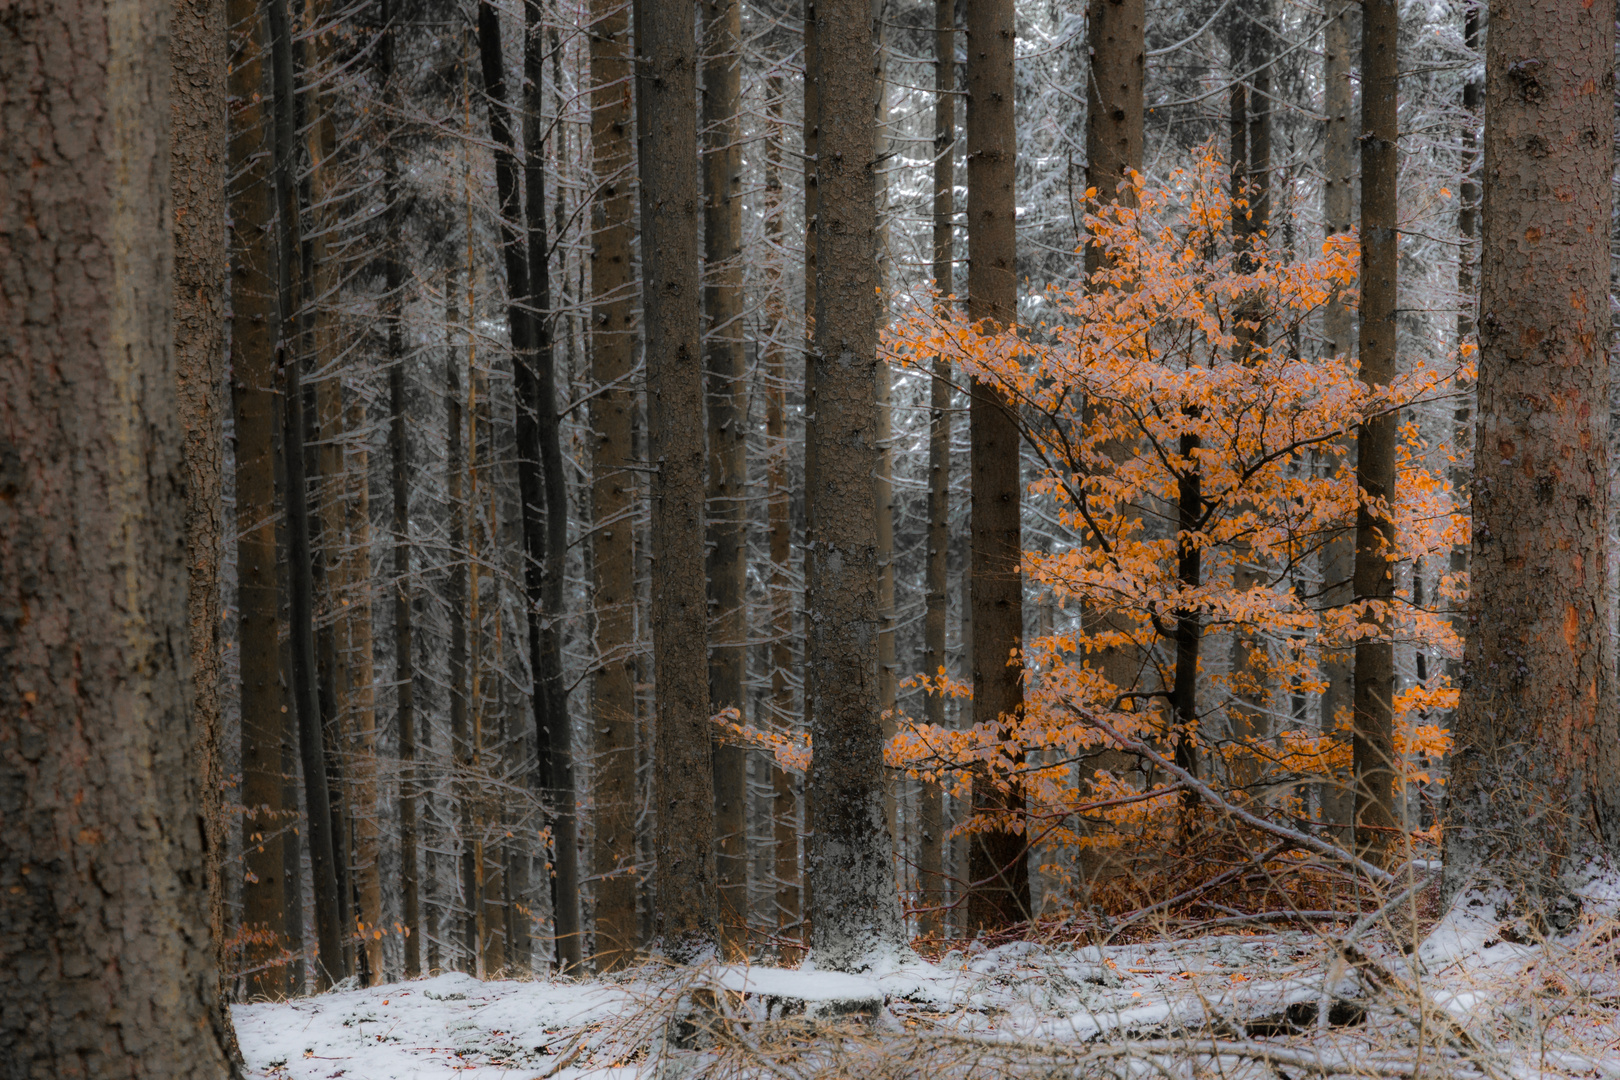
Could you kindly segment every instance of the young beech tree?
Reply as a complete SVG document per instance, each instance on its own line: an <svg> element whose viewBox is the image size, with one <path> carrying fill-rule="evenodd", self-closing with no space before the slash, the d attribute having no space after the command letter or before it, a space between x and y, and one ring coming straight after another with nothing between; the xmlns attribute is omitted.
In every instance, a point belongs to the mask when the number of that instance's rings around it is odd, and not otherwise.
<svg viewBox="0 0 1620 1080"><path fill-rule="evenodd" d="M1609 0L1584 5L1508 0L1491 6L1487 36L1478 402L1472 492L1474 520L1467 646L1445 837L1445 888L1451 893L1492 882L1505 885L1530 916L1559 927L1569 917L1571 877L1620 834L1620 801L1607 608L1609 278L1615 5Z"/></svg>
<svg viewBox="0 0 1620 1080"><path fill-rule="evenodd" d="M1047 295L1052 322L987 338L961 318L946 323L922 306L893 333L894 349L916 364L941 353L1019 406L1024 434L1043 466L1032 492L1055 499L1063 525L1081 542L1023 554L1024 571L1068 604L1118 611L1121 617L1029 643L1029 700L1023 714L980 715L969 732L916 724L891 747L890 763L933 774L969 772L1024 790L1028 809L981 808L969 830L1029 831L1031 843L1054 840L1079 847L1110 842L1095 825L1152 823L1185 842L1190 825L1175 796L1140 797L1168 783L1162 774L1097 769L1094 757L1109 743L1070 707L1102 712L1117 729L1173 751L1177 764L1220 785L1246 781L1234 798L1299 806L1298 792L1338 764L1342 745L1307 729L1248 738L1229 714L1242 693L1231 677L1200 673L1204 639L1213 631L1268 643L1251 662L1275 681L1318 685L1321 652L1358 632L1352 611L1318 610L1291 572L1353 519L1357 488L1341 455L1346 431L1433 388L1441 377L1420 364L1385 388L1367 387L1342 357L1314 359L1289 352L1290 329L1354 276L1346 242L1334 241L1318 256L1294 262L1259 247L1235 254L1230 239L1232 197L1214 155L1207 152L1198 167L1087 218L1088 237L1105 255L1086 287ZM1406 556L1447 548L1459 527L1443 477L1424 472L1409 430L1402 484L1392 508ZM1444 619L1389 603L1377 615L1442 651L1456 649ZM1085 658L1111 648L1144 657L1144 671L1122 683ZM1444 740L1433 727L1409 723L1396 750L1437 752ZM1448 699L1442 689L1418 688L1404 702L1411 713ZM1239 561L1277 569L1260 585L1239 578ZM923 678L932 692L964 692L946 680ZM1327 473L1308 465L1323 454L1336 463ZM1232 354L1240 332L1249 337L1241 360ZM1170 507L1172 528L1149 528ZM1025 762L1032 751L1044 751L1039 768ZM1088 774L1077 788L1074 765Z"/></svg>
<svg viewBox="0 0 1620 1080"><path fill-rule="evenodd" d="M216 1078L230 1073L209 922L202 811L188 675L186 497L171 320L168 17L163 0L98 1L11 9L0 45L0 109L7 137L0 165L0 332L7 344L0 370L0 564L5 567L0 680L0 890L0 1067L9 1076Z"/></svg>

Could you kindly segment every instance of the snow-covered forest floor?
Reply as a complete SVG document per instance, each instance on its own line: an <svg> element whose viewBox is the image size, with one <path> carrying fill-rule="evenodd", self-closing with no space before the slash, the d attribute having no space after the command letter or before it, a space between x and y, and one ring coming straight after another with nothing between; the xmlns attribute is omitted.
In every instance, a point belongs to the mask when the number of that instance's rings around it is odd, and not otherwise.
<svg viewBox="0 0 1620 1080"><path fill-rule="evenodd" d="M1495 919L1454 912L1411 954L1389 924L1161 939L1105 946L1025 941L948 952L933 963L907 956L861 976L737 966L677 970L647 966L608 979L482 982L459 973L272 1004L237 1005L234 1014L250 1077L363 1080L457 1077L547 1078L668 1076L775 1080L1066 1076L1274 1078L1333 1075L1379 1077L1620 1077L1620 923L1606 902L1558 939L1529 943L1500 940Z"/></svg>

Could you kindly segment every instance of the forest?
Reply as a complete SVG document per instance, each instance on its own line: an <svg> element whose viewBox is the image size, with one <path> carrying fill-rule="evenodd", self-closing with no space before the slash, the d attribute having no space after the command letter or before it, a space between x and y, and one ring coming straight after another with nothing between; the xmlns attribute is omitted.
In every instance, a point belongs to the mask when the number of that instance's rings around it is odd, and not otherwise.
<svg viewBox="0 0 1620 1080"><path fill-rule="evenodd" d="M7 0L0 8L0 1069L7 1078L820 1077L1620 1077L1620 531L1609 364L1620 297L1615 0Z"/></svg>

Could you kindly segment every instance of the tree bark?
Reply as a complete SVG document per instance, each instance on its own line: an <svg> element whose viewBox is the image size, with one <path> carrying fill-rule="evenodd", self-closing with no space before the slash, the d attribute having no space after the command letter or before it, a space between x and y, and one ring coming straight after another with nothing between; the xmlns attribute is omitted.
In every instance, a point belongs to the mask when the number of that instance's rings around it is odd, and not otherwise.
<svg viewBox="0 0 1620 1080"><path fill-rule="evenodd" d="M770 728L784 736L794 733L796 714L792 678L795 660L793 648L795 601L791 570L793 530L789 472L791 447L788 425L786 336L789 331L782 237L783 83L780 75L768 78L770 109L765 158L766 302L767 338L765 342L766 428L771 624L770 669ZM788 944L799 932L802 915L800 884L798 785L796 776L770 759L767 764L772 780L772 830L775 921L779 951L786 963L796 952Z"/></svg>
<svg viewBox="0 0 1620 1080"><path fill-rule="evenodd" d="M695 21L692 5L636 0L637 99L644 123L640 148L643 304L646 337L649 455L653 464L651 541L654 572L652 607L656 725L654 754L657 884L656 939L663 953L676 962L693 962L713 952L717 943L712 785L695 783L695 778L712 776L706 654L707 617L703 557L705 535L703 397L699 280L700 200L698 181Z"/></svg>
<svg viewBox="0 0 1620 1080"><path fill-rule="evenodd" d="M1607 309L1615 33L1613 0L1596 0L1588 7L1531 0L1504 0L1490 9L1486 63L1478 409L1473 493L1474 523L1467 648L1445 827L1445 889L1452 895L1482 876L1511 888L1526 914L1553 929L1567 925L1569 876L1581 871L1584 856L1615 848L1617 748L1606 615L1608 491L1607 449L1609 313Z"/></svg>
<svg viewBox="0 0 1620 1080"><path fill-rule="evenodd" d="M241 713L240 747L243 857L240 926L246 944L238 962L246 974L244 997L278 999L287 993L286 969L278 961L287 931L286 914L286 879L283 835L289 824L283 794L282 745L288 726L281 691L279 586L277 581L275 351L277 308L270 157L265 28L257 0L228 0L227 21L231 27L229 175L232 328L230 338L234 418Z"/></svg>
<svg viewBox="0 0 1620 1080"><path fill-rule="evenodd" d="M949 578L952 368L944 355L934 357L930 394L927 530L925 563L924 670L932 678L946 673ZM941 296L951 295L954 278L954 160L956 149L955 52L956 0L935 0L934 140L932 227L932 274ZM941 937L945 928L943 909L946 899L944 850L946 826L941 785L924 783L919 788L918 929L922 937ZM945 695L933 692L925 698L925 720L941 728L947 723ZM947 302L941 304L940 317L948 315Z"/></svg>
<svg viewBox="0 0 1620 1080"><path fill-rule="evenodd" d="M744 333L742 245L741 0L703 0L702 121L705 256L703 297L708 449L707 506L709 637L708 671L711 709L736 708L746 722L747 556L748 411ZM728 950L739 949L746 938L748 910L746 750L732 740L714 740L713 765L719 915Z"/></svg>
<svg viewBox="0 0 1620 1080"><path fill-rule="evenodd" d="M0 370L0 564L6 568L0 610L0 803L6 811L0 834L0 1057L9 1076L216 1078L230 1073L229 1035L221 1029L215 949L209 935L205 820L188 670L186 467L172 333L169 8L163 0L12 6L0 44L0 110L7 133L0 168L0 338L7 342Z"/></svg>
<svg viewBox="0 0 1620 1080"><path fill-rule="evenodd" d="M192 710L203 817L206 830L205 861L210 927L219 973L226 971L226 884L223 875L228 839L222 791L221 724L222 586L220 568L224 542L222 503L225 293L229 263L226 230L226 81L229 62L224 0L174 0L170 9L170 193L173 216L173 323L179 418L184 435L189 655L192 675ZM217 1023L235 1064L241 1062L222 987Z"/></svg>
<svg viewBox="0 0 1620 1080"><path fill-rule="evenodd" d="M972 517L971 587L974 708L976 724L1017 723L1023 710L1020 438L1013 405L995 385L974 379L970 409ZM968 317L990 333L1015 323L1017 305L1014 78L1014 16L1012 0L977 0L967 5ZM974 928L1006 926L1029 918L1032 911L1024 837L1009 830L993 829L973 836L970 848L968 922ZM982 774L974 785L974 811L1001 814L1019 809L1019 793L996 790Z"/></svg>
<svg viewBox="0 0 1620 1080"><path fill-rule="evenodd" d="M1330 238L1348 233L1355 223L1355 176L1356 170L1355 85L1350 75L1359 17L1354 5L1343 5L1325 25L1323 69L1325 117L1322 154L1324 234ZM1353 706L1353 658L1347 648L1327 648L1321 662L1326 685L1320 700L1319 726L1323 734L1338 739L1340 713L1348 720ZM1325 609L1341 609L1353 602L1355 536L1347 523L1330 537L1321 551L1322 604ZM1349 357L1355 349L1353 311L1338 288L1332 290L1324 303L1322 321L1322 355ZM1333 776L1319 790L1323 821L1347 828L1353 820L1353 785L1348 777ZM1346 457L1327 457L1325 468L1335 468L1337 460L1353 463L1353 440Z"/></svg>
<svg viewBox="0 0 1620 1080"><path fill-rule="evenodd" d="M413 594L410 529L408 420L405 379L405 355L403 319L406 251L398 148L399 124L390 112L383 134L384 190L386 226L384 241L389 409L389 440L393 577L394 673L400 778L398 812L404 968L407 979L421 974L421 929L418 871L417 787L412 606ZM382 97L389 108L397 108L400 96L395 80L397 44L403 20L392 0L379 1L378 83Z"/></svg>
<svg viewBox="0 0 1620 1080"><path fill-rule="evenodd" d="M286 475L286 511L289 549L288 596L292 694L296 713L310 831L311 858L319 949L320 984L326 986L347 976L338 882L339 840L334 831L327 780L321 710L316 687L312 566L305 460L305 429L297 277L302 244L297 189L295 78L293 72L293 36L285 0L270 0L266 7L271 42L274 113L273 155L278 216L278 336L275 348L284 383L283 440Z"/></svg>
<svg viewBox="0 0 1620 1080"><path fill-rule="evenodd" d="M520 459L538 452L544 493L543 545L529 554L542 565L536 699L537 743L541 781L548 791L555 871L549 877L553 907L556 962L560 971L579 970L583 963L575 802L570 724L562 655L563 625L566 615L565 577L568 545L568 499L557 403L549 247L546 226L545 158L542 131L545 42L539 0L525 3L525 180L529 298L527 308L532 323L533 377L518 380L520 414L532 412L536 449L531 452L528 441L520 441Z"/></svg>
<svg viewBox="0 0 1620 1080"><path fill-rule="evenodd" d="M1395 496L1398 413L1392 410L1363 422L1357 430L1357 470L1358 499L1353 589L1361 612L1362 633L1355 646L1353 682L1354 706L1353 747L1355 845L1359 856L1378 863L1386 860L1394 829L1397 770L1393 741L1394 644L1391 638L1395 533L1390 508ZM1398 247L1397 166L1398 9L1395 0L1369 0L1363 5L1362 26L1360 356L1360 379L1373 389L1387 386L1396 375L1396 321Z"/></svg>
<svg viewBox="0 0 1620 1080"><path fill-rule="evenodd" d="M818 52L814 69L819 147L816 168L819 205L815 336L811 356L818 416L810 448L816 460L815 483L807 491L816 525L815 552L807 583L807 673L811 681L813 755L810 782L816 817L808 866L812 884L812 945L818 965L835 970L859 969L904 945L883 793L882 731L878 721L878 578L874 474L879 466L876 425L878 305L877 220L875 201L874 106L878 89L872 52L870 0L821 0L816 9Z"/></svg>
<svg viewBox="0 0 1620 1080"><path fill-rule="evenodd" d="M638 717L635 696L636 633L633 423L637 397L628 384L636 364L635 270L632 252L635 230L629 7L621 0L593 0L591 29L592 145L596 182L602 186L593 203L591 362L596 395L589 406L592 432L593 593L599 666L593 677L592 706L595 758L594 906L596 967L603 972L632 963L638 947L636 849Z"/></svg>

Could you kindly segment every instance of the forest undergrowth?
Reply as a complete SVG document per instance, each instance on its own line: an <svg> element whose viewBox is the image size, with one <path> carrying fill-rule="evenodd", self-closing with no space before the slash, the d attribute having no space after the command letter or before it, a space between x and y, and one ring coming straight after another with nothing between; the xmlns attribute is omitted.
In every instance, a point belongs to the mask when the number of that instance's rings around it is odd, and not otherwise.
<svg viewBox="0 0 1620 1080"><path fill-rule="evenodd" d="M1320 919L1297 909L1292 924L1273 927L1237 916L1198 920L1170 907L1132 921L1094 917L1047 921L1005 938L915 943L914 951L878 960L862 975L744 963L676 967L648 964L599 978L484 981L459 973L284 1002L238 1005L235 1016L251 1076L296 1078L505 1077L647 1076L737 1080L811 1080L821 1078L1165 1077L1573 1077L1620 1076L1620 881L1600 874L1587 888L1580 920L1555 938L1504 931L1488 896L1465 900L1441 916L1436 907L1436 863L1416 859L1380 899L1363 895L1365 913Z"/></svg>

